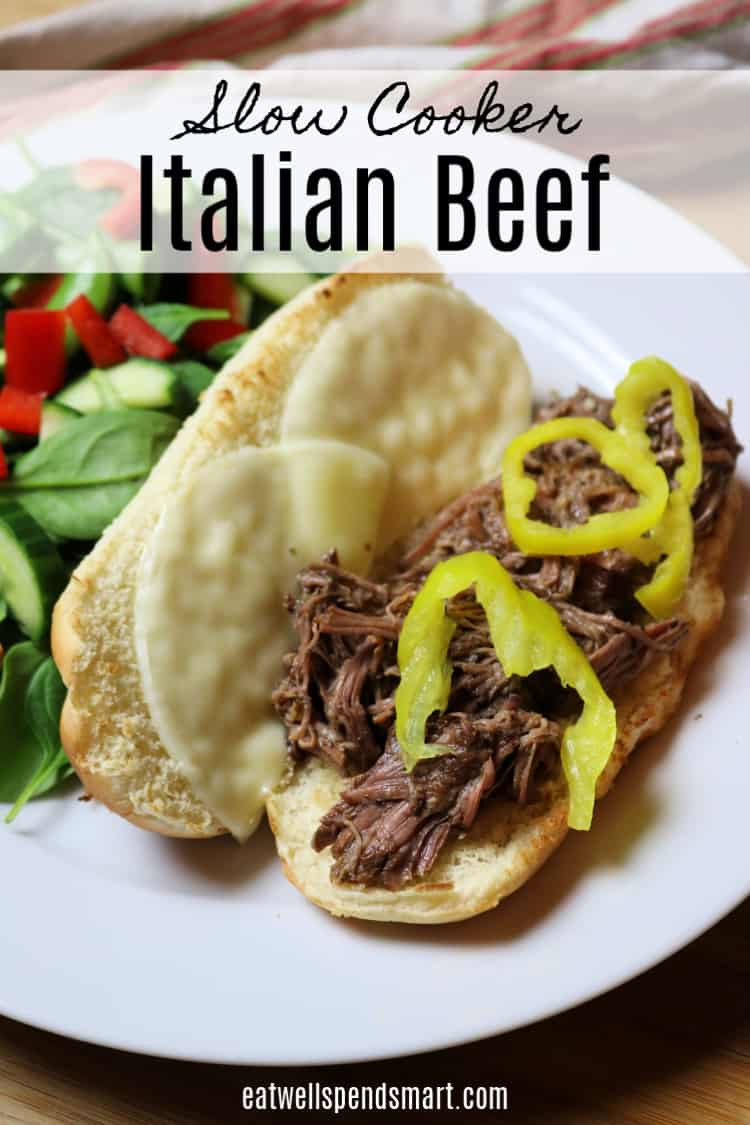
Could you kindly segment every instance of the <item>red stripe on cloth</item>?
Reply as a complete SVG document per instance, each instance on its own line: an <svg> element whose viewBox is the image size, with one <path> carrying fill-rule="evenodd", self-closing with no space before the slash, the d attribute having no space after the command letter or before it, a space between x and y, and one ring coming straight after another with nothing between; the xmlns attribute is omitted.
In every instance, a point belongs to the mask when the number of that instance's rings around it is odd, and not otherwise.
<svg viewBox="0 0 750 1125"><path fill-rule="evenodd" d="M566 53L560 59L556 57L546 64L547 68L560 70L591 65L621 56L626 56L636 51L652 46L657 47L661 44L719 29L727 23L739 18L750 18L750 7L732 16L730 21L709 19L680 27L679 31L666 34L652 34L635 39L619 45L614 49L610 48L606 49L599 44L593 43L588 51L572 55Z"/></svg>
<svg viewBox="0 0 750 1125"><path fill-rule="evenodd" d="M211 57L232 58L252 50L257 51L266 48L303 30L307 25L320 19L324 19L349 6L354 0L315 0L314 4L309 0L298 0L292 7L278 16L272 25L263 28L259 34L253 31L246 37L233 33L213 42L211 48Z"/></svg>
<svg viewBox="0 0 750 1125"><path fill-rule="evenodd" d="M556 41L560 35L569 33L593 15L611 6L617 0L590 0L582 13L576 4L577 14L574 14L572 6L568 11L569 18L574 22L558 26L553 35L548 31L542 36L533 37L530 42L523 44L517 43L507 46L502 50L479 62L472 68L479 70L508 69L517 68L520 64L529 69L530 64L526 60L527 56L534 58L541 56L548 50L557 45Z"/></svg>
<svg viewBox="0 0 750 1125"><path fill-rule="evenodd" d="M511 37L517 37L540 25L554 9L556 0L543 0L527 8L509 15L503 19L476 31L459 36L451 41L452 45L459 46L470 46L490 42L502 42Z"/></svg>
<svg viewBox="0 0 750 1125"><path fill-rule="evenodd" d="M599 62L672 39L718 28L736 18L750 14L750 0L717 4L715 0L703 0L677 11L669 17L650 22L637 33L617 43L604 43L593 41L571 42L549 47L524 58L520 64L527 69L541 64L550 69L570 69Z"/></svg>
<svg viewBox="0 0 750 1125"><path fill-rule="evenodd" d="M136 67L147 66L165 59L186 61L198 58L229 57L260 43L264 45L288 33L291 26L295 27L325 13L331 5L315 0L260 0L260 2L185 32L162 39L117 59L118 67ZM336 0L336 7L352 0Z"/></svg>
<svg viewBox="0 0 750 1125"><path fill-rule="evenodd" d="M126 69L136 69L130 57L109 64L113 72L95 81L91 79L60 90L0 106L0 138L46 122L62 113L90 107L93 98L104 98L138 77L128 74ZM304 26L313 19L322 18L350 4L354 0L262 0L250 9L245 9L229 18L254 16L262 9L267 12L267 18L253 24L251 32L253 46L260 47L273 43ZM157 59L139 64L143 70L172 70L197 56L192 50L183 57L163 61L161 44L154 44L137 53L145 58L152 50ZM234 25L230 39L225 31L224 38L211 40L219 45L222 57L228 58L245 50L250 39L248 35L240 36ZM199 28L190 33L173 39L191 39L199 33ZM201 48L205 46L205 39L200 39Z"/></svg>
<svg viewBox="0 0 750 1125"><path fill-rule="evenodd" d="M642 29L642 32L660 30L672 26L677 22L681 22L692 15L707 13L714 13L721 19L721 14L739 6L736 0L725 0L717 3L717 0L699 0L697 2L680 7L668 14L647 22ZM642 34L639 31L636 35Z"/></svg>
<svg viewBox="0 0 750 1125"><path fill-rule="evenodd" d="M258 0L258 2L227 15L200 24L185 31L155 41L117 58L116 65L121 68L132 68L149 66L168 58L174 61L195 58L194 52L204 44L212 41L214 37L227 32L244 30L248 25L259 30L275 20L280 10L288 8L295 0Z"/></svg>
<svg viewBox="0 0 750 1125"><path fill-rule="evenodd" d="M458 46L467 46L494 43L505 43L512 39L520 39L544 26L549 35L559 34L579 25L592 11L592 0L543 0L530 7L512 14L479 30L459 36L452 43ZM608 0L607 6L612 6L621 0Z"/></svg>

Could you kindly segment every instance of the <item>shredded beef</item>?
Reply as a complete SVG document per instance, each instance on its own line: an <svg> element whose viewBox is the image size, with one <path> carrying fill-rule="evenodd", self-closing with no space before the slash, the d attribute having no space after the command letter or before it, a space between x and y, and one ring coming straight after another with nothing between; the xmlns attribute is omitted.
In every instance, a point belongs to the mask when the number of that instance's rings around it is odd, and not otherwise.
<svg viewBox="0 0 750 1125"><path fill-rule="evenodd" d="M446 715L441 718L435 740L453 748L450 753L419 763L410 776L406 773L395 734L392 729L383 754L370 770L356 778L322 820L312 844L318 850L331 846L334 859L332 878L342 882L380 882L391 889L428 872L451 831L468 831L476 818L481 802L507 778L525 801L533 771L546 750L557 751L561 730L555 722L514 707L500 707L492 717L472 722L466 715Z"/></svg>
<svg viewBox="0 0 750 1125"><path fill-rule="evenodd" d="M522 587L549 601L592 663L606 691L614 695L646 665L654 653L672 650L685 636L688 624L678 619L648 623L633 594L648 578L650 569L618 549L576 558L531 558L516 549L505 524L499 481L490 481L454 501L419 532L381 582L359 578L338 566L335 552L300 573L298 598L290 601L298 637L298 648L285 658L284 675L273 701L287 728L290 751L297 756L314 753L351 779L338 801L323 818L312 842L316 850L332 847L334 881L397 887L429 872L447 839L470 830L483 801L500 797L523 804L537 799L545 779L557 774L561 734L577 705L549 670L523 680L506 676L496 657L483 611L469 590L450 601L448 611L457 624L448 652L454 668L448 709L428 722L427 739L451 748L405 772L395 732L396 645L403 621L426 575L442 559L473 550L485 550L499 559ZM584 442L569 440L543 446L526 459L526 470L537 477L536 515L559 527L582 521L597 511L625 509L635 501L629 486ZM694 504L695 536L705 536L713 526L740 450L728 417L695 385L694 398L701 434L705 472ZM680 439L673 425L670 396L665 394L652 408L647 424L655 454L670 478L681 463ZM549 402L537 412L537 420L576 415L592 416L611 426L611 401L581 387L574 396Z"/></svg>
<svg viewBox="0 0 750 1125"><path fill-rule="evenodd" d="M698 421L702 448L703 476L693 507L695 534L700 538L710 532L733 474L737 457L742 448L733 431L730 411L720 409L697 383L691 382L695 412ZM670 395L666 391L654 404L649 413L647 428L654 453L670 479L682 463L681 442L673 421ZM611 425L611 400L597 395L585 388L579 388L575 394L566 398L554 399L537 412L538 421L559 417L588 415L606 424Z"/></svg>
<svg viewBox="0 0 750 1125"><path fill-rule="evenodd" d="M737 458L742 449L734 434L729 413L719 409L699 385L692 384L696 414L699 423L702 447L703 473L693 506L694 529L697 537L703 537L711 531L732 478Z"/></svg>

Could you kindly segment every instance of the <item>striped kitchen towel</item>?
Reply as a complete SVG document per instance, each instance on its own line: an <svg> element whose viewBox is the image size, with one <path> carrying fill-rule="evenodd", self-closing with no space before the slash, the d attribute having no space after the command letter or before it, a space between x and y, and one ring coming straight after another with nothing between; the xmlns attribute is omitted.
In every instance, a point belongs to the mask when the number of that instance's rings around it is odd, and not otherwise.
<svg viewBox="0 0 750 1125"><path fill-rule="evenodd" d="M181 0L89 0L42 19L12 26L0 35L0 68L143 67L222 58L247 67L287 66L409 68L570 68L597 67L721 68L750 66L750 0L705 0L676 6L673 0L401 0L193 0L188 5Z"/></svg>

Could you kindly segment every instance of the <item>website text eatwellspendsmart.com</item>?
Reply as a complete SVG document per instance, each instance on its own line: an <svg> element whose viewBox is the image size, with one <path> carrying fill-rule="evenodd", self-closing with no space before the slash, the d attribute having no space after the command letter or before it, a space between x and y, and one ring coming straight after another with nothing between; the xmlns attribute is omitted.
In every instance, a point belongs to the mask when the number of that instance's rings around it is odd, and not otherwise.
<svg viewBox="0 0 750 1125"><path fill-rule="evenodd" d="M314 1082L301 1084L269 1083L245 1086L242 1090L242 1108L249 1111L324 1111L339 1114L344 1111L372 1110L417 1112L439 1110L484 1110L495 1113L509 1109L508 1087L499 1085L457 1086L449 1081L440 1085L400 1085L383 1082L373 1085L352 1086Z"/></svg>

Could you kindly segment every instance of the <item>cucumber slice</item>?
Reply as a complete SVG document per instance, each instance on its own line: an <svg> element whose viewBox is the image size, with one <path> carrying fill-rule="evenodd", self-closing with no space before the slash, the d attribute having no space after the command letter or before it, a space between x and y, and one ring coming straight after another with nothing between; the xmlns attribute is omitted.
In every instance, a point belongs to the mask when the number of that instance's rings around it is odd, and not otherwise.
<svg viewBox="0 0 750 1125"><path fill-rule="evenodd" d="M95 369L63 389L56 397L57 402L85 414L112 408L113 400L119 406L149 409L167 409L181 404L183 392L179 377L167 364L141 358L135 358L105 370Z"/></svg>
<svg viewBox="0 0 750 1125"><path fill-rule="evenodd" d="M62 282L48 302L46 308L54 310L64 309L74 298L81 294L85 294L97 310L103 313L112 305L116 291L116 276L110 272L102 272L105 265L109 271L111 265L105 250L101 247L86 265L94 268L96 272L78 272L65 274Z"/></svg>
<svg viewBox="0 0 750 1125"><path fill-rule="evenodd" d="M124 404L122 399L117 391L113 382L108 376L106 372L97 368L93 368L89 373L89 377L94 383L98 392L102 405L103 409L107 410L116 409L121 409Z"/></svg>
<svg viewBox="0 0 750 1125"><path fill-rule="evenodd" d="M52 608L66 581L65 569L54 544L31 516L16 502L4 501L0 505L0 588L11 612L24 632L34 641L40 641L49 630Z"/></svg>
<svg viewBox="0 0 750 1125"><path fill-rule="evenodd" d="M41 424L38 440L42 441L64 428L80 416L79 412L54 400L48 400L43 403L42 409Z"/></svg>
<svg viewBox="0 0 750 1125"><path fill-rule="evenodd" d="M110 383L124 404L129 407L152 409L162 409L171 407L179 404L181 388L179 378L168 365L151 360L140 358L134 358L125 363L109 369L102 374Z"/></svg>
<svg viewBox="0 0 750 1125"><path fill-rule="evenodd" d="M274 253L257 253L252 256L253 264L258 268L262 267L263 273L256 270L242 274L242 281L251 290L276 305L282 305L297 295L303 290L315 282L316 278L304 269L304 265L290 254ZM295 272L273 272L282 266L292 266Z"/></svg>
<svg viewBox="0 0 750 1125"><path fill-rule="evenodd" d="M79 413L86 414L96 412L104 408L96 382L88 374L69 384L59 392L54 401Z"/></svg>

